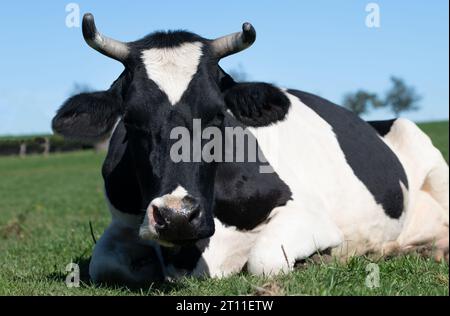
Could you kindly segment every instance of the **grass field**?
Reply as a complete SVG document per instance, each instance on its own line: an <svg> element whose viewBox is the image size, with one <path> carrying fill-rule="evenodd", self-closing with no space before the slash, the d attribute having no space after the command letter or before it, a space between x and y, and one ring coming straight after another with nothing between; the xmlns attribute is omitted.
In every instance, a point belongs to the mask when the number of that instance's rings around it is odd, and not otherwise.
<svg viewBox="0 0 450 316"><path fill-rule="evenodd" d="M304 265L291 274L268 279L253 277L243 274L222 280L200 280L188 278L174 284L156 285L151 288L138 291L124 288L96 287L90 284L86 276L86 269L93 246L89 228L89 220L93 225L97 239L108 223L109 216L103 197L100 171L103 155L88 151L68 154L56 154L46 158L36 156L23 159L15 158L0 158L0 295L194 295L238 295L259 294L314 295L449 295L449 266L444 263L438 263L413 255L376 262L380 272L380 287L371 289L364 284L368 273L366 269L371 260L367 258L356 258L346 264L334 263L310 263ZM448 161L448 122L422 124L424 130L432 137L434 142L444 153ZM67 288L64 282L67 274L64 267L72 261L80 263L83 281L80 288Z"/></svg>

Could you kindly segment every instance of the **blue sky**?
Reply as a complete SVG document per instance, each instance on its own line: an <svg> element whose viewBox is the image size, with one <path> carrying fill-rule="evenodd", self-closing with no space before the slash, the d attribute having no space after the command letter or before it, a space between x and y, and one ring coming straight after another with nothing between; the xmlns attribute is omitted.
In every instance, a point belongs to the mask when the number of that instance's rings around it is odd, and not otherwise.
<svg viewBox="0 0 450 316"><path fill-rule="evenodd" d="M221 65L228 70L242 66L249 75L251 80L272 82L284 87L295 88L318 94L339 104L344 94L361 88L380 93L388 89L390 75L401 76L423 96L421 111L408 113L403 116L418 121L448 119L449 91L449 67L448 0L426 0L366 1L359 0L273 1L264 0L256 1L177 1L173 0L157 1L21 1L3 2L0 14L0 134L26 134L50 132L50 122L56 110L69 95L75 82L91 85L94 89L106 89L120 73L123 67L117 62L107 58L92 50L84 43L80 28L68 28L65 23L67 13L64 9L69 2L76 2L82 13L92 12L101 31L109 36L125 41L135 40L155 30L168 29L187 29L207 38L212 38L240 30L243 21L250 21L257 30L257 41L250 49L221 61ZM381 8L381 28L366 28L366 4L376 2ZM382 111L374 111L366 119L390 118L392 114Z"/></svg>

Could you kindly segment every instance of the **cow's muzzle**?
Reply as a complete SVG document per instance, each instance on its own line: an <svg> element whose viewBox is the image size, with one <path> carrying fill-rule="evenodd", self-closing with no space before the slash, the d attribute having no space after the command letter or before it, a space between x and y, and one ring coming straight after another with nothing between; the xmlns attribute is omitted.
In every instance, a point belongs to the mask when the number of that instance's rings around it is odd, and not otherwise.
<svg viewBox="0 0 450 316"><path fill-rule="evenodd" d="M197 199L188 195L181 197L169 195L165 195L153 200L147 208L146 215L140 229L140 236L144 239L152 239L157 241L166 246L180 245L193 243L203 236L199 236L199 227L202 226L202 211L201 206Z"/></svg>

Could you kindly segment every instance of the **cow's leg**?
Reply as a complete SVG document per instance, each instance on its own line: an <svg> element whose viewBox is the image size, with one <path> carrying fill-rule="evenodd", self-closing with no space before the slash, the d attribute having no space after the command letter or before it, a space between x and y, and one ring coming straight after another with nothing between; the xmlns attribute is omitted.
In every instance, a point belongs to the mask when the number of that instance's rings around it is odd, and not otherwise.
<svg viewBox="0 0 450 316"><path fill-rule="evenodd" d="M414 203L415 196L415 192L419 190L427 191L442 207L445 212L445 217L449 219L449 167L442 154L432 143L431 139L414 123L405 119L397 119L389 132L384 138L394 151L399 157L408 175L409 188L408 189L411 194L412 203Z"/></svg>
<svg viewBox="0 0 450 316"><path fill-rule="evenodd" d="M403 230L397 241L385 246L385 251L388 253L397 251L402 252L413 250L419 247L434 248L433 254L437 260L444 256L448 259L449 207L449 167L441 153L432 143L431 139L419 128L414 123L404 119L397 119L385 138L399 156L408 174L410 201Z"/></svg>
<svg viewBox="0 0 450 316"><path fill-rule="evenodd" d="M427 191L420 191L415 200L415 205L407 219L404 227L397 241L398 248L393 250L402 253L420 249L426 250L429 255L433 256L436 260L440 260L444 258L448 261L449 247L449 231L448 218L445 217L445 212L441 204L436 201Z"/></svg>
<svg viewBox="0 0 450 316"><path fill-rule="evenodd" d="M264 274L269 275L292 270L296 261L307 258L316 252L337 246L342 243L343 238L340 230L331 220L325 210L321 205L311 205L311 200L304 204L310 204L308 208L304 206L300 207L291 202L285 206L274 209L271 214L269 222L261 230L255 243L250 252L247 267L249 272L258 275Z"/></svg>
<svg viewBox="0 0 450 316"><path fill-rule="evenodd" d="M435 230L430 243L428 244L433 248L430 253L435 259L439 261L444 258L448 263L449 259L449 169L448 165L440 153L427 176L422 187L420 204L422 204L422 210L417 210L422 216L424 220L426 220L435 226ZM426 209L429 213L424 213ZM416 222L420 220L419 218ZM422 224L424 226L428 225Z"/></svg>
<svg viewBox="0 0 450 316"><path fill-rule="evenodd" d="M449 217L449 168L446 162L442 156L440 156L435 163L429 172L421 189L427 192L432 196L441 207L444 212L444 217L446 217L448 223Z"/></svg>
<svg viewBox="0 0 450 316"><path fill-rule="evenodd" d="M89 273L92 280L96 283L115 284L133 287L139 287L147 285L154 281L158 281L163 279L163 272L159 254L159 248L151 242L144 242L138 238L138 228L132 228L114 221L113 221L96 244L94 249L89 268Z"/></svg>

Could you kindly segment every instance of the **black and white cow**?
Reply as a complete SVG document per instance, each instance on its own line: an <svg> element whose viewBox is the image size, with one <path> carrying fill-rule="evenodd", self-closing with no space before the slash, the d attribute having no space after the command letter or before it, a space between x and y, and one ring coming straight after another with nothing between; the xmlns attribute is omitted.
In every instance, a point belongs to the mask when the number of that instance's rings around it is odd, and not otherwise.
<svg viewBox="0 0 450 316"><path fill-rule="evenodd" d="M237 83L218 66L220 59L249 47L256 39L255 29L247 22L241 31L212 41L185 31L152 33L139 41L124 43L105 37L96 30L92 14L85 14L83 21L83 35L89 45L101 53L122 62L126 69L107 91L76 95L65 102L53 120L53 130L67 137L97 139L106 137L113 131L108 154L103 166L106 197L113 220L95 247L90 265L90 275L95 282L114 282L137 285L185 274L216 276L226 276L246 268L252 274L272 274L291 270L296 262L324 250L331 250L334 255L344 257L372 252L386 254L404 251L420 246L435 245L435 256L448 258L449 204L448 165L426 135L413 123L403 119L366 123L354 114L315 95L295 90L284 90L267 83ZM251 139L256 140L260 154L254 161L246 154L243 160L173 161L171 151L178 141L170 134L180 126L191 132L188 138L194 142L194 119L201 119L201 129L213 128L225 135L223 153L213 153L222 159L229 152L250 149ZM247 132L246 142L240 144L224 130L239 127ZM275 172L262 172L264 167L270 167ZM207 147L207 140L201 139L200 146Z"/></svg>

